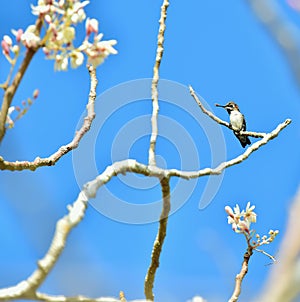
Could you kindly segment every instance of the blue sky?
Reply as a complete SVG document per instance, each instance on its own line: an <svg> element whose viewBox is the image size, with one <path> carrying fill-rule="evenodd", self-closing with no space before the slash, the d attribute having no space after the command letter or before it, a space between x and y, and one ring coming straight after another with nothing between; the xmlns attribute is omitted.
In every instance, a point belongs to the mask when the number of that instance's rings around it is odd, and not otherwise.
<svg viewBox="0 0 300 302"><path fill-rule="evenodd" d="M256 205L258 219L255 229L262 235L270 229L280 229L280 234L273 244L266 247L266 251L276 256L285 228L288 209L299 183L300 162L298 149L300 112L299 91L283 53L252 13L245 1L183 1L173 0L168 10L165 50L160 72L161 78L177 83L176 88L191 85L220 118L227 119L227 113L220 108L215 108L213 103L234 100L246 116L248 130L269 132L288 117L294 121L277 138L253 154L247 161L226 170L221 184L209 206L201 210L198 203L209 178L201 178L194 186L174 178L171 183L173 189L186 185L191 192L189 199L181 190L174 191L173 201L182 205L169 219L168 231L154 288L157 302L183 302L198 294L211 301L223 301L230 296L233 289L234 276L238 272L246 246L243 237L233 233L227 223L224 206L238 203L244 207L249 200ZM132 157L146 164L149 138L151 102L146 99L128 104L108 95L107 90L118 93L121 83L152 77L161 2L133 0L129 2L112 0L108 1L92 1L86 8L87 15L98 19L105 39L117 39L118 55L109 57L98 69L99 84L97 90L99 97L97 105L95 162L99 173L114 161ZM156 235L157 223L138 224L122 223L104 215L91 206L87 211L85 219L71 234L66 249L42 287L44 291L54 294L101 296L117 296L121 289L128 299L142 298L144 277L150 261L152 245ZM15 172L2 171L0 175L0 196L1 252L0 287L12 285L27 277L47 250L54 231L56 221L66 213L66 206L75 200L80 190L73 167L72 154L68 154L53 167L40 168L34 173L29 171ZM58 147L70 141L85 108L89 85L88 73L84 67L66 72L55 72L52 61L44 60L41 52L33 60L15 97L15 106L32 94L34 89L39 88L40 96L27 114L7 134L1 145L1 156L9 160L32 160L37 156L44 157L56 151ZM219 136L205 136L207 119L203 116L193 99L187 96L177 99L173 90L167 90L171 98L176 98L176 105L165 99L161 101L160 134L157 147L159 165L180 168L184 162L189 170L210 166L212 159L210 146L218 145ZM123 201L134 204L149 203L158 200L160 193L156 181L130 176L129 181L124 176L112 180L105 188ZM30 1L10 0L0 11L0 36L9 33L11 28L24 28L35 21L30 12ZM249 272L244 282L241 301L248 301L258 293L270 269L268 257L256 253L251 260ZM231 159L244 151L229 129L218 129L224 136L226 147L226 158ZM96 176L88 171L89 152L76 162L87 181ZM281 1L280 5L286 16L297 28L300 23L298 14ZM0 81L4 81L9 65L0 57ZM97 197L106 210L113 201L109 197L101 199L105 191L100 190ZM81 144L89 145L86 137ZM135 182L140 183L136 189L132 188ZM83 23L78 35L83 35ZM128 149L122 147L127 143Z"/></svg>

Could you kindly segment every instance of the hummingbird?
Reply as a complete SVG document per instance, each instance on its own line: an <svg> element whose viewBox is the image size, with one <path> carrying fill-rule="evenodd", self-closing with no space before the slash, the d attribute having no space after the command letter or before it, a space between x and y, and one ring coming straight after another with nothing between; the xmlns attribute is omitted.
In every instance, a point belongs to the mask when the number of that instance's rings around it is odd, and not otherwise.
<svg viewBox="0 0 300 302"><path fill-rule="evenodd" d="M247 135L240 135L240 131L246 131L246 122L243 114L241 113L237 104L231 101L224 105L214 104L218 107L222 107L228 112L230 121L230 125L236 137L237 137L241 144L244 149L246 146L251 144L251 142Z"/></svg>

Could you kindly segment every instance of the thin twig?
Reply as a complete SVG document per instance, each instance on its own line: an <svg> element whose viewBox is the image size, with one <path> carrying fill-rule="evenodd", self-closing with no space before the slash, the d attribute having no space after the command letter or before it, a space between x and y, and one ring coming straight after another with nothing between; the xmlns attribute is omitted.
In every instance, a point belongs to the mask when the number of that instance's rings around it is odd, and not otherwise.
<svg viewBox="0 0 300 302"><path fill-rule="evenodd" d="M255 251L259 252L265 255L270 258L273 262L277 262L276 261L275 257L268 253L263 250L255 248Z"/></svg>
<svg viewBox="0 0 300 302"><path fill-rule="evenodd" d="M224 121L216 116L211 112L204 107L197 95L192 87L193 86L189 86L190 93L197 103L200 108L204 114L208 115L209 117L219 124L224 126L230 129L232 129L229 123L225 121ZM262 138L266 136L267 134L267 133L248 131L240 131L241 136L242 135L246 135L252 137L258 138Z"/></svg>
<svg viewBox="0 0 300 302"><path fill-rule="evenodd" d="M160 183L161 184L163 201L163 207L162 212L160 217L158 233L154 242L151 258L151 263L148 269L145 279L144 288L145 296L147 300L154 301L153 286L157 268L159 267L159 260L163 245L166 234L168 218L169 213L171 204L170 203L170 189L169 178L163 178Z"/></svg>
<svg viewBox="0 0 300 302"><path fill-rule="evenodd" d="M217 117L211 112L205 108L196 94L192 86L189 86L190 93L195 100L202 111L203 113L207 115L219 124L220 124L229 128L231 128L229 123L224 121Z"/></svg>
<svg viewBox="0 0 300 302"><path fill-rule="evenodd" d="M161 14L159 22L159 30L157 40L157 44L156 57L155 64L153 70L153 76L151 89L152 99L152 107L153 107L151 120L152 130L150 141L149 152L149 157L148 161L149 165L156 165L155 151L158 132L158 114L159 110L158 97L158 87L157 89L159 78L159 69L161 62L164 50L164 35L166 27L165 22L167 15L167 9L169 5L169 0L164 0L161 9Z"/></svg>
<svg viewBox="0 0 300 302"><path fill-rule="evenodd" d="M8 88L9 84L15 68L17 60L17 57L12 60L10 69L6 80L4 84L1 85L1 89L2 87L5 91Z"/></svg>
<svg viewBox="0 0 300 302"><path fill-rule="evenodd" d="M95 68L89 66L88 68L90 76L90 89L87 107L87 114L81 127L76 133L72 141L66 145L61 147L54 153L50 156L46 158L41 158L37 157L33 162L25 161L18 161L12 162L6 161L0 156L0 170L11 170L9 171L23 170L27 169L33 171L40 167L45 166L52 166L63 156L72 150L78 147L80 141L84 135L88 132L95 117L95 113L94 106L95 108L96 91L97 81Z"/></svg>
<svg viewBox="0 0 300 302"><path fill-rule="evenodd" d="M242 282L244 278L248 271L248 264L251 257L253 253L253 249L252 249L251 245L249 245L247 251L244 255L244 258L240 272L236 275L235 282L235 288L233 293L231 297L228 301L229 302L237 302L241 292L241 288Z"/></svg>
<svg viewBox="0 0 300 302"><path fill-rule="evenodd" d="M5 134L6 128L5 129L6 118L14 96L28 67L33 57L39 48L41 46L39 46L35 48L30 48L28 49L19 69L14 78L11 85L7 88L4 94L2 103L1 107L0 118L0 142L1 142ZM36 29L39 34L43 22L41 18L39 18L36 22Z"/></svg>

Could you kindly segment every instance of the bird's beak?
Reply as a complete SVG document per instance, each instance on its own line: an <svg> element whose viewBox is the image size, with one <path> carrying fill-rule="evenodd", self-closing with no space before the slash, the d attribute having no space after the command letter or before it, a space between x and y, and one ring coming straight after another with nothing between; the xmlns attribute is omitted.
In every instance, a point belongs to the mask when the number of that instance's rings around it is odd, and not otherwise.
<svg viewBox="0 0 300 302"><path fill-rule="evenodd" d="M218 107L226 108L226 106L225 105L221 105L216 103L215 106Z"/></svg>

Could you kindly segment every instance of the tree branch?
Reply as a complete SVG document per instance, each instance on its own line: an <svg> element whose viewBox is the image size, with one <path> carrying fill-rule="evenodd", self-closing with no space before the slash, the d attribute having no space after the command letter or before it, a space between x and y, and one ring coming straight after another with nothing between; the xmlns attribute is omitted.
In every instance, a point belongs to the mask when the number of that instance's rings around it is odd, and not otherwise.
<svg viewBox="0 0 300 302"><path fill-rule="evenodd" d="M205 108L196 94L192 87L193 86L189 86L190 93L195 100L202 111L203 113L207 115L213 120L219 124L224 126L230 129L232 129L229 123L225 121L224 121L216 116L211 112ZM240 131L241 136L242 135L246 135L251 137L260 138L264 138L269 134L261 132L245 131ZM288 119L283 123L288 123L288 125L291 121L292 120Z"/></svg>
<svg viewBox="0 0 300 302"><path fill-rule="evenodd" d="M244 278L248 271L248 265L251 255L252 257L253 252L253 248L249 244L247 251L244 255L244 258L241 269L239 274L236 275L235 282L235 288L233 293L231 297L228 301L229 302L237 302L241 292L241 288L242 282Z"/></svg>
<svg viewBox="0 0 300 302"><path fill-rule="evenodd" d="M84 296L81 295L72 297L68 297L61 295L50 295L43 293L38 292L37 291L35 300L43 301L48 302L126 302L126 300L122 300L122 298L118 299L111 297L106 297L92 298ZM131 302L152 302L148 300L140 299L142 300L135 300Z"/></svg>
<svg viewBox="0 0 300 302"><path fill-rule="evenodd" d="M0 114L0 144L3 139L5 134L6 129L5 126L8 110L11 105L14 96L26 71L33 57L39 48L39 46L36 48L31 48L27 49L27 51L23 61L11 84L5 91L2 103ZM36 22L35 26L38 33L39 33L43 22L41 18L39 18Z"/></svg>
<svg viewBox="0 0 300 302"><path fill-rule="evenodd" d="M57 222L56 230L50 247L43 259L38 262L38 267L27 280L21 282L15 286L0 290L0 301L11 299L31 298L36 296L36 291L45 279L55 264L58 258L65 247L67 238L70 232L83 218L87 205L88 199L95 197L98 189L109 181L114 176L128 172L136 173L151 177L156 177L160 179L161 183L163 198L163 207L158 234L154 244L151 264L147 273L145 283L145 292L148 299L153 300L152 289L156 270L159 264L159 258L163 242L166 234L167 220L170 207L170 195L169 178L174 176L186 179L201 177L207 175L218 175L225 169L241 162L249 157L251 153L258 149L269 141L277 136L281 130L291 123L291 120L287 120L283 123L278 125L277 128L260 140L248 147L244 153L231 160L222 163L215 168L206 168L196 171L182 171L175 169L163 169L156 166L148 166L131 159L116 162L106 168L104 172L91 181L86 184L73 205L68 207L69 214L64 217Z"/></svg>
<svg viewBox="0 0 300 302"><path fill-rule="evenodd" d="M291 119L287 119L287 120L280 124L270 133L266 134L264 138L254 143L245 150L244 153L231 160L224 162L220 164L215 168L207 168L196 171L181 171L174 169L168 170L167 175L171 176L175 176L187 179L195 178L207 175L218 175L222 173L224 169L240 163L248 158L253 152L257 150L262 146L266 144L271 140L278 136L281 131L291 123Z"/></svg>
<svg viewBox="0 0 300 302"><path fill-rule="evenodd" d="M68 214L59 220L49 249L45 255L38 263L37 269L25 280L14 286L0 290L0 301L12 299L27 299L54 302L72 302L79 301L86 302L119 301L112 298L99 298L93 299L82 296L73 297L53 296L36 291L43 283L64 249L70 232L83 218L90 198L95 197L98 189L112 178L120 173L124 174L128 172L142 174L146 176L159 178L162 190L163 209L160 218L158 232L153 247L150 266L146 275L144 287L146 299L154 301L153 286L166 233L170 203L170 177L180 177L186 179L196 178L208 175L218 175L225 169L246 160L251 154L277 136L277 134L292 122L288 119L270 133L242 132L242 134L262 138L246 149L244 153L231 160L221 163L215 168L206 168L195 171L183 171L175 169L163 169L156 166L155 151L158 132L158 113L159 109L158 96L159 69L164 50L163 46L164 40L166 13L169 4L169 0L164 0L162 5L155 63L153 70L152 91L152 104L153 108L151 121L152 131L150 140L148 166L131 159L116 162L106 168L104 172L99 175L93 180L87 183L79 194L77 200L68 209ZM67 145L62 147L50 157L42 159L38 158L32 162L20 162L10 163L0 158L0 169L17 170L29 169L34 171L37 167L54 165L62 156L78 146L79 142L85 133L89 130L95 115L94 110L95 92L97 83L95 70L90 67L91 83L89 101L87 107L87 115L81 128L75 135L72 141ZM14 94L30 61L30 60L22 73L17 84L12 84L5 93L9 95L5 97L2 105L0 121L0 142L4 136L6 115ZM249 260L252 252L245 253L241 271L236 278L236 288L232 298L239 296L241 283L247 272ZM190 92L203 112L220 124L230 128L229 123L223 121L204 108L191 87Z"/></svg>
<svg viewBox="0 0 300 302"><path fill-rule="evenodd" d="M56 228L52 242L45 256L37 263L38 267L27 280L21 282L15 286L3 289L0 290L0 301L4 301L10 299L27 299L36 298L36 291L44 281L55 264L66 245L67 238L71 230L83 219L87 206L88 199L83 189L79 194L77 199L72 206L68 206L69 213L58 221L56 225Z"/></svg>
<svg viewBox="0 0 300 302"><path fill-rule="evenodd" d="M36 295L36 300L50 302L120 302L120 300L112 297L92 298L84 296L81 295L72 297L68 297L61 295L50 295L43 293L37 292Z"/></svg>
<svg viewBox="0 0 300 302"><path fill-rule="evenodd" d="M167 15L167 9L169 5L169 0L164 0L161 9L161 14L159 22L160 26L159 27L159 31L157 39L157 47L155 64L153 70L153 77L151 89L152 99L152 107L153 107L151 120L152 132L150 140L149 153L149 159L148 161L149 165L156 165L155 151L158 132L158 114L159 110L158 97L158 89L157 89L159 78L159 69L163 54L164 50L163 46L164 42L164 35L166 27L165 22Z"/></svg>
<svg viewBox="0 0 300 302"><path fill-rule="evenodd" d="M80 141L84 135L88 132L95 117L95 111L94 109L95 105L97 81L96 74L96 70L92 66L88 66L88 70L90 75L90 89L87 107L87 114L81 127L79 131L77 131L72 141L66 145L61 147L54 153L50 156L46 158L41 158L37 157L33 162L25 161L18 161L12 162L6 161L0 156L0 170L8 170L12 171L21 170L25 170L25 169L33 171L40 167L45 166L52 166L63 156L72 150L78 147Z"/></svg>
<svg viewBox="0 0 300 302"><path fill-rule="evenodd" d="M166 234L168 218L169 211L171 206L170 201L170 189L169 178L163 178L160 183L161 184L163 201L163 207L162 212L160 217L158 233L154 242L151 259L151 263L148 269L145 279L144 288L145 296L147 300L154 301L154 297L153 290L154 282L156 271L159 266L159 260L163 245Z"/></svg>
<svg viewBox="0 0 300 302"><path fill-rule="evenodd" d="M195 92L191 85L189 85L189 87L190 93L195 100L202 111L203 113L207 115L212 119L219 124L220 124L227 127L227 128L231 129L230 125L229 123L222 120L216 116L211 112L204 107Z"/></svg>

